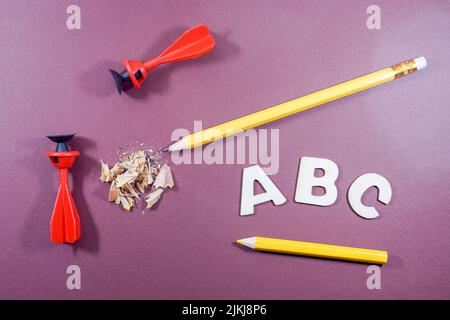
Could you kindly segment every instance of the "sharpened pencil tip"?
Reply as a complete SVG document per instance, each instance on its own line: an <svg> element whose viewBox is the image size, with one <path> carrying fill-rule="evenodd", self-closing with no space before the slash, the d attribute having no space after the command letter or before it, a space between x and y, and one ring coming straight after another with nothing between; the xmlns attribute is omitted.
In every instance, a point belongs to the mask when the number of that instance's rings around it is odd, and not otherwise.
<svg viewBox="0 0 450 320"><path fill-rule="evenodd" d="M253 249L255 249L256 241L256 237L249 237L251 238L247 238L236 240L236 244L237 243L243 246Z"/></svg>

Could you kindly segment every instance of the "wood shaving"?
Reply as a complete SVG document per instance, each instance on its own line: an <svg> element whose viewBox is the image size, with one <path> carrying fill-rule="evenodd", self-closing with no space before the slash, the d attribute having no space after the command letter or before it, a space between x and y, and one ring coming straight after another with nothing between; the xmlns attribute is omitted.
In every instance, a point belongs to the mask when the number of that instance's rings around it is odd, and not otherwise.
<svg viewBox="0 0 450 320"><path fill-rule="evenodd" d="M140 193L145 193L145 187L143 183L138 182L137 181L136 186L139 190Z"/></svg>
<svg viewBox="0 0 450 320"><path fill-rule="evenodd" d="M162 168L160 170L158 174L152 187L154 190L160 188L165 188L169 187L172 188L174 187L174 183L171 171L168 165L164 164Z"/></svg>
<svg viewBox="0 0 450 320"><path fill-rule="evenodd" d="M129 185L135 181L135 180L139 175L139 173L135 171L132 171L128 170L115 178L115 181L118 188L120 188L126 185Z"/></svg>
<svg viewBox="0 0 450 320"><path fill-rule="evenodd" d="M100 175L100 180L103 182L108 182L109 180L110 175L110 171L108 165L101 160L100 160L102 168L101 177Z"/></svg>
<svg viewBox="0 0 450 320"><path fill-rule="evenodd" d="M115 182L112 182L110 188L109 194L108 197L108 201L112 202L116 200L116 199L119 195L119 190L116 185Z"/></svg>
<svg viewBox="0 0 450 320"><path fill-rule="evenodd" d="M159 200L163 191L163 189L156 189L156 190L150 193L146 198L147 205L145 209L150 208L156 204Z"/></svg>
<svg viewBox="0 0 450 320"><path fill-rule="evenodd" d="M120 157L118 162L110 168L106 162L100 161L101 167L100 181L111 184L108 195L108 201L113 202L118 205L122 206L125 211L129 211L136 206L137 200L144 198L147 203L146 208L151 208L158 202L164 189L174 187L174 183L170 167L166 164L162 164L162 159L158 156L156 156L145 150L140 150L127 153Z"/></svg>
<svg viewBox="0 0 450 320"><path fill-rule="evenodd" d="M120 198L120 203L121 203L123 208L127 211L130 211L131 207L130 204L125 196L119 196Z"/></svg>
<svg viewBox="0 0 450 320"><path fill-rule="evenodd" d="M114 177L124 172L126 170L118 163L116 163L111 169L109 179L111 178L110 177Z"/></svg>

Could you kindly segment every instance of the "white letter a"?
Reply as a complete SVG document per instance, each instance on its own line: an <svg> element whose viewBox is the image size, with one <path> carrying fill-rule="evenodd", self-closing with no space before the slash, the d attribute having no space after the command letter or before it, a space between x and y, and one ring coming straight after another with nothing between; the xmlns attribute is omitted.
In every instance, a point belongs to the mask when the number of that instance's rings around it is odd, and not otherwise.
<svg viewBox="0 0 450 320"><path fill-rule="evenodd" d="M381 29L381 11L379 6L375 5L371 5L367 8L366 13L368 14L372 14L367 18L366 25L369 30L377 29Z"/></svg>
<svg viewBox="0 0 450 320"><path fill-rule="evenodd" d="M79 266L75 265L71 265L67 267L66 272L68 274L72 274L67 278L66 283L67 289L71 290L75 289L80 290L81 288L81 271Z"/></svg>
<svg viewBox="0 0 450 320"><path fill-rule="evenodd" d="M66 23L66 27L70 30L77 29L81 29L81 10L79 6L75 5L71 5L67 7L66 12L67 14L71 14L71 15L67 17Z"/></svg>
<svg viewBox="0 0 450 320"><path fill-rule="evenodd" d="M379 266L376 265L372 265L367 267L367 274L371 274L367 279L366 284L368 289L370 290L377 289L381 289L381 270Z"/></svg>
<svg viewBox="0 0 450 320"><path fill-rule="evenodd" d="M254 213L254 206L265 202L272 201L276 205L280 205L286 202L286 199L277 187L262 169L259 165L248 167L249 168L244 168L243 173L240 215L250 215ZM254 181L258 181L266 192L255 195L254 192Z"/></svg>

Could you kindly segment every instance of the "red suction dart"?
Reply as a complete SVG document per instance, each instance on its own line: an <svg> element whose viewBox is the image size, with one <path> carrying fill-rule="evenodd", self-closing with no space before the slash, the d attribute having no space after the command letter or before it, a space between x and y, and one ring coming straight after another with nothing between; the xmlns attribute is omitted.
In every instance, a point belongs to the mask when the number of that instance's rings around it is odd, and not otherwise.
<svg viewBox="0 0 450 320"><path fill-rule="evenodd" d="M203 55L211 51L215 47L215 42L206 25L200 25L188 30L184 33L162 53L156 58L143 62L135 60L129 60L125 59L123 62L126 69L120 73L113 70L109 69L112 75L119 93L134 86L136 89L140 89L143 82L147 77L149 71L159 65L172 62L176 62L185 60L194 59Z"/></svg>
<svg viewBox="0 0 450 320"><path fill-rule="evenodd" d="M50 159L54 167L56 167L59 171L60 184L50 223L50 237L51 241L58 244L63 243L73 243L80 239L80 219L73 199L68 186L68 169L72 167L76 159L80 155L79 151L70 151L66 143L68 141L76 134L70 134L68 135L46 136L52 141L57 143L56 151L49 151L45 153Z"/></svg>

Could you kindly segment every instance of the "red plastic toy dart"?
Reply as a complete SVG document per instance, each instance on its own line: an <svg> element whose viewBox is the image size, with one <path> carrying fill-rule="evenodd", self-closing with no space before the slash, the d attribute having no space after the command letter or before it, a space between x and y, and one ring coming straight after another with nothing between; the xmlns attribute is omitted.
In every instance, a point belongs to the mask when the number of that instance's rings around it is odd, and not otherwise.
<svg viewBox="0 0 450 320"><path fill-rule="evenodd" d="M72 167L76 159L80 155L80 151L70 151L66 143L68 141L73 138L75 134L70 134L68 135L46 136L52 141L57 143L56 151L49 151L45 153L50 159L54 167L56 167L59 171L60 184L50 223L50 237L51 241L57 244L66 243L73 243L80 239L81 232L79 215L72 196L69 189L68 182L68 169Z"/></svg>
<svg viewBox="0 0 450 320"><path fill-rule="evenodd" d="M172 62L176 62L185 60L194 59L203 55L214 49L215 42L206 25L200 25L188 30L184 33L162 53L157 57L145 62L134 60L129 60L125 59L123 62L126 69L120 73L113 70L109 69L112 75L119 93L134 87L139 90L143 82L147 77L149 71L159 65Z"/></svg>

